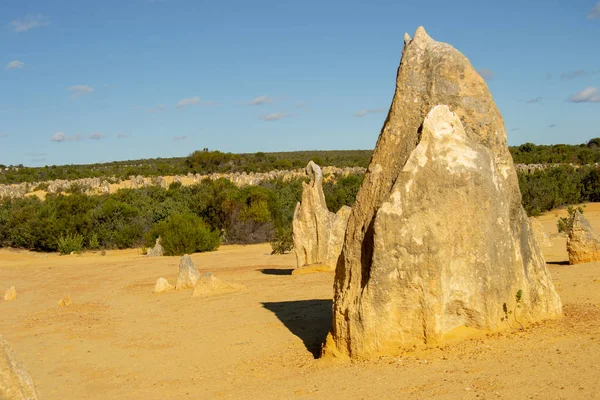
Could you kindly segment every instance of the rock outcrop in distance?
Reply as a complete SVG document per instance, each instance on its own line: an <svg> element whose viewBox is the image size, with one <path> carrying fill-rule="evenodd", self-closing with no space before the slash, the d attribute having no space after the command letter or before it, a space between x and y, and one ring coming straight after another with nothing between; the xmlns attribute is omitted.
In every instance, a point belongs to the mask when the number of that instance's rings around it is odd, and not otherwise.
<svg viewBox="0 0 600 400"><path fill-rule="evenodd" d="M38 394L34 382L29 373L25 368L5 339L0 334L0 399L13 400L34 400L38 399Z"/></svg>
<svg viewBox="0 0 600 400"><path fill-rule="evenodd" d="M524 324L561 316L562 306L522 205L517 176L508 148L504 123L485 82L462 54L450 45L433 41L421 26L413 39L406 35L401 63L398 72L394 98L348 222L343 248L337 265L334 286L333 327L324 347L324 354L359 359L396 354L414 346L434 345L458 333L503 330L518 326L514 319Z"/></svg>
<svg viewBox="0 0 600 400"><path fill-rule="evenodd" d="M600 238L596 233L585 217L577 210L574 215L572 227L568 233L567 244L567 249L569 257L569 265L578 264L600 260Z"/></svg>
<svg viewBox="0 0 600 400"><path fill-rule="evenodd" d="M162 238L158 237L155 242L155 246L154 247L147 250L146 255L149 257L160 257L164 255L164 249L160 243Z"/></svg>
<svg viewBox="0 0 600 400"><path fill-rule="evenodd" d="M310 268L316 266L321 269L334 270L340 254L347 222L351 211L350 207L344 206L336 213L330 212L327 207L322 185L323 175L320 167L310 160L306 168L306 174L311 178L309 183L303 182L302 200L297 204L293 218L293 243L297 261L297 268Z"/></svg>
<svg viewBox="0 0 600 400"><path fill-rule="evenodd" d="M185 254L180 260L179 269L179 273L177 281L175 287L176 290L188 289L192 289L195 287L196 283L200 277L200 274L196 268L189 255Z"/></svg>

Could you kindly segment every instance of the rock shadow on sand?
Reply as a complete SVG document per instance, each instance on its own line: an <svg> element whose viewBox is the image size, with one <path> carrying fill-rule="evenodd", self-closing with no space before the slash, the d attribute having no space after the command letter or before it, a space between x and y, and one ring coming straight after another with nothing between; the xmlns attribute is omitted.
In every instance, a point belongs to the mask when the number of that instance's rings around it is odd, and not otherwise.
<svg viewBox="0 0 600 400"><path fill-rule="evenodd" d="M257 270L261 272L262 273L268 275L278 275L282 276L287 275L292 275L292 273L294 269L290 268L283 269L273 268L263 268Z"/></svg>
<svg viewBox="0 0 600 400"><path fill-rule="evenodd" d="M263 302L262 306L274 313L277 317L291 332L302 340L307 350L311 352L315 359L320 357L321 353L321 348L331 327L332 321L332 300L318 299L312 300L304 300L273 302Z"/></svg>

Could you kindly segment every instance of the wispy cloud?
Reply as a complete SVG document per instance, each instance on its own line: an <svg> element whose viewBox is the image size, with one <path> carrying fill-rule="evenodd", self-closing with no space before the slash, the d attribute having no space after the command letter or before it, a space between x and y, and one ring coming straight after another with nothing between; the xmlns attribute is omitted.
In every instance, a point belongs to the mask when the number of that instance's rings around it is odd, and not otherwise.
<svg viewBox="0 0 600 400"><path fill-rule="evenodd" d="M173 141L184 141L188 139L188 136L175 136L174 138L173 136Z"/></svg>
<svg viewBox="0 0 600 400"><path fill-rule="evenodd" d="M541 103L543 99L543 98L539 96L537 97L536 97L526 101L526 103L531 104Z"/></svg>
<svg viewBox="0 0 600 400"><path fill-rule="evenodd" d="M385 109L363 109L353 114L353 116L358 117L363 117L367 115L368 114L382 113L386 111Z"/></svg>
<svg viewBox="0 0 600 400"><path fill-rule="evenodd" d="M119 139L123 139L128 138L131 136L128 134L123 134L121 133L117 135L118 140Z"/></svg>
<svg viewBox="0 0 600 400"><path fill-rule="evenodd" d="M94 89L87 85L75 85L68 88L68 91L71 92L74 97L78 97L93 92Z"/></svg>
<svg viewBox="0 0 600 400"><path fill-rule="evenodd" d="M518 131L520 129L516 128L512 128L511 131L514 132Z"/></svg>
<svg viewBox="0 0 600 400"><path fill-rule="evenodd" d="M291 114L283 112L280 112L276 113L272 113L264 115L261 115L260 118L264 121L274 121L283 119L287 118L291 116Z"/></svg>
<svg viewBox="0 0 600 400"><path fill-rule="evenodd" d="M560 79L565 80L569 80L577 78L589 76L593 75L598 74L600 73L600 69L589 71L583 70L585 69L581 69L575 71L563 73L560 75Z"/></svg>
<svg viewBox="0 0 600 400"><path fill-rule="evenodd" d="M476 71L486 80L492 80L495 75L495 72L491 70L486 68L483 68Z"/></svg>
<svg viewBox="0 0 600 400"><path fill-rule="evenodd" d="M0 139L7 138L8 136L8 134L0 134Z"/></svg>
<svg viewBox="0 0 600 400"><path fill-rule="evenodd" d="M36 157L42 157L47 155L47 153L28 153L29 156Z"/></svg>
<svg viewBox="0 0 600 400"><path fill-rule="evenodd" d="M26 65L22 62L17 60L13 60L6 65L4 69L7 70L17 69L21 69Z"/></svg>
<svg viewBox="0 0 600 400"><path fill-rule="evenodd" d="M184 98L179 101L176 106L176 108L181 108L192 105L195 105L199 103L200 99L198 96L194 96L196 97L188 98Z"/></svg>
<svg viewBox="0 0 600 400"><path fill-rule="evenodd" d="M55 134L51 136L50 141L55 142L64 142L77 141L81 140L81 136L80 134L76 134L71 136L67 136L64 132L56 132Z"/></svg>
<svg viewBox="0 0 600 400"><path fill-rule="evenodd" d="M551 128L554 128L558 125L554 124L552 124L547 127Z"/></svg>
<svg viewBox="0 0 600 400"><path fill-rule="evenodd" d="M90 135L89 136L90 139L97 140L103 139L106 136L103 133L99 132L95 132Z"/></svg>
<svg viewBox="0 0 600 400"><path fill-rule="evenodd" d="M587 16L587 19L591 20L594 19L600 19L600 2L598 2L590 11Z"/></svg>
<svg viewBox="0 0 600 400"><path fill-rule="evenodd" d="M167 108L162 104L159 105L146 110L147 113L156 113L162 111L163 111Z"/></svg>
<svg viewBox="0 0 600 400"><path fill-rule="evenodd" d="M42 162L46 161L46 158L42 157L40 158L34 158L33 157L32 162Z"/></svg>
<svg viewBox="0 0 600 400"><path fill-rule="evenodd" d="M274 102L273 101L273 100L270 96L266 95L262 95L264 96L260 96L253 99L247 104L253 106L254 106L266 104Z"/></svg>
<svg viewBox="0 0 600 400"><path fill-rule="evenodd" d="M589 87L584 89L569 97L566 101L573 103L600 103L600 93L597 88L593 87Z"/></svg>
<svg viewBox="0 0 600 400"><path fill-rule="evenodd" d="M547 80L551 80L553 76L553 74L551 73L546 73L545 78Z"/></svg>
<svg viewBox="0 0 600 400"><path fill-rule="evenodd" d="M25 16L12 21L11 21L10 25L15 32L24 32L35 28L48 26L50 22L48 17L44 15L40 14L29 14Z"/></svg>

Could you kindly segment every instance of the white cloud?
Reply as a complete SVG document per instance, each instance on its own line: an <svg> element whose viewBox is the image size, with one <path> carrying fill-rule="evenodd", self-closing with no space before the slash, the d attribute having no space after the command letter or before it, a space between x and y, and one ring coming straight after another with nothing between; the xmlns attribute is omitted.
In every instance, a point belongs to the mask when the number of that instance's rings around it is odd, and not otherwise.
<svg viewBox="0 0 600 400"><path fill-rule="evenodd" d="M270 96L264 95L262 96L260 96L253 99L247 104L252 106L256 105L261 105L271 103L273 102L273 100Z"/></svg>
<svg viewBox="0 0 600 400"><path fill-rule="evenodd" d="M492 80L495 75L494 71L491 70L486 68L483 68L476 71L481 75L482 79L483 78L486 80Z"/></svg>
<svg viewBox="0 0 600 400"><path fill-rule="evenodd" d="M587 102L592 103L600 103L600 93L597 88L593 87L589 87L584 89L569 97L566 101L574 103L583 103Z"/></svg>
<svg viewBox="0 0 600 400"><path fill-rule="evenodd" d="M24 32L34 28L40 27L44 27L49 25L49 18L41 14L30 14L12 21L10 24L12 28L16 32Z"/></svg>
<svg viewBox="0 0 600 400"><path fill-rule="evenodd" d="M99 140L104 138L105 137L103 133L99 132L93 132L89 137L90 139Z"/></svg>
<svg viewBox="0 0 600 400"><path fill-rule="evenodd" d="M188 139L188 136L175 136L174 138L173 136L173 141L183 141Z"/></svg>
<svg viewBox="0 0 600 400"><path fill-rule="evenodd" d="M13 60L6 65L4 69L7 70L17 69L21 69L26 65L22 62L17 60Z"/></svg>
<svg viewBox="0 0 600 400"><path fill-rule="evenodd" d="M121 133L117 135L118 140L119 139L122 139L130 137L130 135L128 134L123 134Z"/></svg>
<svg viewBox="0 0 600 400"><path fill-rule="evenodd" d="M155 113L166 110L165 109L165 106L161 104L157 106L146 110L147 113Z"/></svg>
<svg viewBox="0 0 600 400"><path fill-rule="evenodd" d="M197 96L190 98L186 98L182 99L177 103L176 108L181 108L192 105L195 105L199 103L200 99L198 96Z"/></svg>
<svg viewBox="0 0 600 400"><path fill-rule="evenodd" d="M353 114L356 117L363 117L367 115L368 114L377 113L381 113L387 111L384 109L363 109Z"/></svg>
<svg viewBox="0 0 600 400"><path fill-rule="evenodd" d="M77 97L83 95L91 93L94 89L87 85L76 85L69 87L67 90L71 92L73 96Z"/></svg>
<svg viewBox="0 0 600 400"><path fill-rule="evenodd" d="M50 139L50 141L57 142L64 142L66 139L66 134L62 132L56 132Z"/></svg>
<svg viewBox="0 0 600 400"><path fill-rule="evenodd" d="M538 97L530 99L531 100L526 101L526 103L530 104L541 103L543 99L542 97L538 96Z"/></svg>
<svg viewBox="0 0 600 400"><path fill-rule="evenodd" d="M587 18L591 20L594 19L600 19L600 2L598 2L590 11L587 16Z"/></svg>
<svg viewBox="0 0 600 400"><path fill-rule="evenodd" d="M50 141L57 142L77 141L81 140L81 136L80 134L76 134L72 136L68 136L63 132L56 132L55 134L51 136Z"/></svg>
<svg viewBox="0 0 600 400"><path fill-rule="evenodd" d="M274 121L283 119L289 117L290 115L289 113L281 112L277 113L272 113L265 115L261 115L260 118L264 121Z"/></svg>

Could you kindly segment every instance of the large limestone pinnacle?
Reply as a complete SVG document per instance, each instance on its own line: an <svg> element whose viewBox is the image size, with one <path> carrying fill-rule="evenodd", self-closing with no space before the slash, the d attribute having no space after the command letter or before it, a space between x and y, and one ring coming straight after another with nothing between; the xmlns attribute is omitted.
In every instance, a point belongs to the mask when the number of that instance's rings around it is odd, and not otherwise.
<svg viewBox="0 0 600 400"><path fill-rule="evenodd" d="M324 354L365 358L397 353L414 346L435 344L450 336L478 330L502 330L561 315L563 308L554 288L541 251L522 206L517 177L507 145L504 122L485 83L465 57L450 45L433 41L421 26L412 40L406 34L402 58L398 71L395 95L349 219L341 255L337 265L334 286L333 326L324 348Z"/></svg>
<svg viewBox="0 0 600 400"><path fill-rule="evenodd" d="M322 185L323 177L321 168L311 160L306 167L306 172L310 179L310 183L303 183L302 200L296 205L293 221L293 240L297 261L297 267L320 266L325 269L334 270L340 253L344 234L350 213L350 207L344 206L336 213L328 211Z"/></svg>

